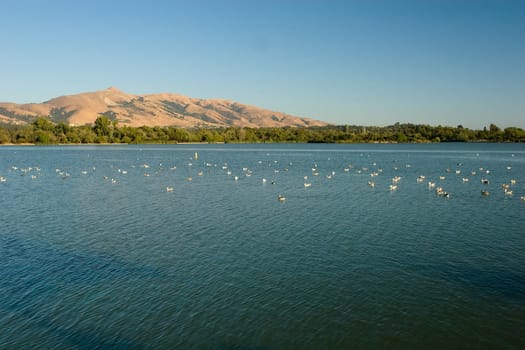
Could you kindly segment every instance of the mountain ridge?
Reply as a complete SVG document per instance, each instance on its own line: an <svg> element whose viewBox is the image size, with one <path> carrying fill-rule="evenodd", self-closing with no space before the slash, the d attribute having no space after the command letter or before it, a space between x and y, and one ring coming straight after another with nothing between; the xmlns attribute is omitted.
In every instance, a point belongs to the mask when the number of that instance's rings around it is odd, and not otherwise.
<svg viewBox="0 0 525 350"><path fill-rule="evenodd" d="M8 102L0 102L0 123L9 124L28 124L40 117L44 116L55 122L65 122L72 125L92 124L98 117L103 115L123 125L135 127L142 126L169 126L189 128L194 127L225 127L229 126L242 127L297 127L324 126L330 124L319 120L295 116L250 105L230 100L218 98L204 99L185 96L180 94L163 92L162 93L137 95L127 93L115 87L97 91L59 96L40 103L32 103L20 104Z"/></svg>

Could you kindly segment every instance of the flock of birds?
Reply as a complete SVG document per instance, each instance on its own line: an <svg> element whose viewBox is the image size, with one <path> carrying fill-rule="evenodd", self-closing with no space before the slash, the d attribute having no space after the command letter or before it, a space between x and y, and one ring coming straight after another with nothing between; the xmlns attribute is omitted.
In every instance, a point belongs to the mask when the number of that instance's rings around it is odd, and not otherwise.
<svg viewBox="0 0 525 350"><path fill-rule="evenodd" d="M435 191L436 195L446 198L450 198L451 194L444 189L445 180L449 176L460 178L463 183L467 183L479 176L479 180L482 186L487 187L482 189L480 194L485 197L491 194L488 188L491 181L489 177L491 171L482 167L475 170L470 171L470 175L465 175L461 169L463 163L457 163L458 169L454 170L447 168L443 174L433 180L429 179L424 175L420 175L415 178L416 183L421 184L426 183L429 189ZM200 162L195 167L193 163L198 161L199 156L197 152L186 163L186 175L185 180L189 182L193 181L193 176L201 177L211 172L205 169L218 169L237 182L243 177L251 177L255 172L247 167L242 167L242 171L234 176L232 168L226 163L219 165L207 162ZM369 187L376 188L376 178L383 175L383 169L377 166L377 163L373 162L370 167L355 167L349 164L341 170L345 173L351 173L369 177L367 183ZM164 170L177 171L177 166L166 167L161 163L156 167L151 168L151 164L144 163L137 165L131 165L130 168L138 168L144 177L155 175ZM14 165L9 168L10 173L29 177L34 180L38 179L42 174L42 169L38 167L18 167ZM286 167L280 168L278 160L268 161L268 167L274 170L273 181L265 177L261 177L262 184L270 183L274 186L277 182L277 176L279 172L288 172L293 163L289 162ZM311 168L311 173L303 176L303 187L307 189L313 186L312 178L322 178L320 167L314 162ZM126 176L129 170L121 169L111 164L110 168L115 175L102 175L103 180L116 185L119 181L118 176ZM501 184L501 191L505 197L513 197L513 188L519 183L513 178L506 182ZM389 182L388 190L393 192L398 190L402 176L394 175ZM64 180L68 180L72 175L70 171L56 168L54 173ZM79 175L83 176L95 173L98 169L94 166L88 169L81 170ZM336 171L332 170L323 175L328 181L336 177ZM176 191L173 185L165 186L165 191L169 193ZM0 183L8 183L8 177L4 175L0 177ZM283 202L287 199L283 194L279 194L277 198L279 202ZM400 170L396 164L392 169L394 172ZM512 166L507 166L505 171L510 172ZM525 204L525 196L521 196L520 200ZM257 162L259 166L264 165L262 160ZM411 164L406 164L405 168L410 168Z"/></svg>
<svg viewBox="0 0 525 350"><path fill-rule="evenodd" d="M442 186L437 186L437 181L428 181L427 184L429 189L435 189L436 194L445 198L449 198L450 194L444 190ZM517 184L517 179L510 179L509 183L503 183L501 186L503 190L503 194L506 196L512 196L513 192L512 187ZM401 176L395 176L391 179L391 183L389 186L389 191L396 191L398 188L398 184L401 180ZM419 175L416 179L416 183L423 183L427 180L425 175ZM480 183L484 185L490 185L490 180L485 177L480 177ZM492 171L480 167L479 172L485 174L489 175ZM489 196L490 192L486 189L481 189L481 196ZM464 183L469 183L471 178L462 176L460 180ZM447 177L446 175L440 175L439 180L440 182L444 181ZM375 182L371 180L367 182L370 187L375 187ZM478 172L474 170L470 172L471 176L477 176ZM454 170L455 175L459 175L463 172L460 170ZM378 172L374 172L369 175L373 177L379 175ZM445 173L452 173L452 169L447 168ZM525 203L525 196L521 196L520 200ZM512 167L507 165L506 170L510 171ZM462 163L458 163L457 166L462 166ZM408 163L405 167L411 167ZM379 172L382 172L381 168Z"/></svg>

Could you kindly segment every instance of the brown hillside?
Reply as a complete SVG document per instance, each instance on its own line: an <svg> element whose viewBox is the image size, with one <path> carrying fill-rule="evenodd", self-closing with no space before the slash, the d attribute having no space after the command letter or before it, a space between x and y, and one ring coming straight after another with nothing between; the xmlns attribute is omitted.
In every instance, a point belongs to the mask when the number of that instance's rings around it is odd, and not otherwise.
<svg viewBox="0 0 525 350"><path fill-rule="evenodd" d="M223 99L199 99L176 94L167 93L140 95L128 94L113 87L104 90L57 97L43 103L17 104L11 103L0 103L0 123L21 124L29 123L41 116L47 116L54 122L64 121L73 125L92 124L98 116L105 115L122 125L135 126L161 126L194 127L198 126L213 127L233 126L244 127L280 127L291 126L296 127L319 126L327 125L327 123L317 120L292 116L284 113L272 111Z"/></svg>

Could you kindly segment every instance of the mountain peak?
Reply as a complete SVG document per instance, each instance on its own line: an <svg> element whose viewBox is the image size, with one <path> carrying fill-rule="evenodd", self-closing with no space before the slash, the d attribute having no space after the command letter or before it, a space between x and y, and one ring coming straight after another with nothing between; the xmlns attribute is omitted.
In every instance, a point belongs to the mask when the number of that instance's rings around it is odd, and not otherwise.
<svg viewBox="0 0 525 350"><path fill-rule="evenodd" d="M111 86L107 88L106 91L115 92L122 92L121 90L113 86Z"/></svg>
<svg viewBox="0 0 525 350"><path fill-rule="evenodd" d="M323 126L329 124L318 120L303 118L223 99L199 99L171 93L140 95L128 94L111 85L104 90L80 94L61 96L39 104L27 104L21 105L5 103L0 103L0 123L29 124L39 116L46 116L52 121L57 122L61 121L77 125L91 124L101 115L105 115L116 121L121 125L136 126L172 126L184 128L199 127L249 127L253 128L264 127L296 127Z"/></svg>

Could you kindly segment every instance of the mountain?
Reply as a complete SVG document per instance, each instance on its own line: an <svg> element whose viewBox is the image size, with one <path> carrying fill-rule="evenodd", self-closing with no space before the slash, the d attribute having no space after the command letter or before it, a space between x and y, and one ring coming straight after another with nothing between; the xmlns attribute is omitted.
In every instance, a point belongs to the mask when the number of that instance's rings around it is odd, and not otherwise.
<svg viewBox="0 0 525 350"><path fill-rule="evenodd" d="M0 103L0 123L13 124L25 124L33 122L37 117L44 116L55 122L63 121L72 125L92 124L98 116L104 115L113 120L117 120L119 125L140 126L211 127L235 126L242 127L279 127L290 126L297 127L320 126L328 125L328 123L308 118L303 118L223 99L206 99L192 98L177 94L167 93L140 95L129 94L113 87L104 90L57 97L42 103L17 104L13 103Z"/></svg>

